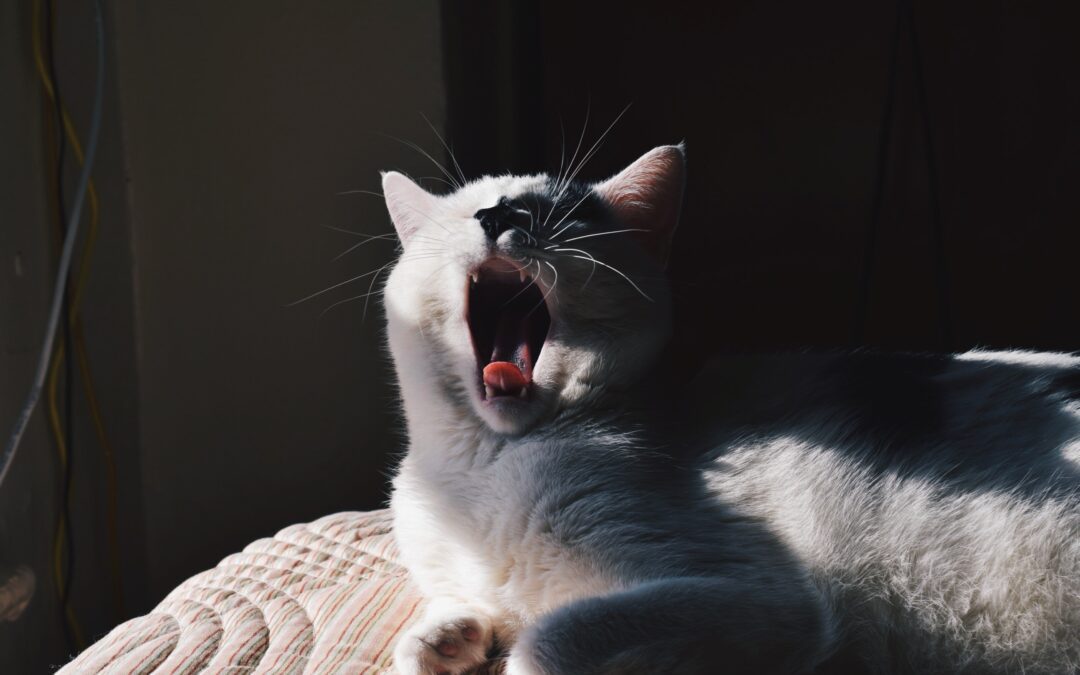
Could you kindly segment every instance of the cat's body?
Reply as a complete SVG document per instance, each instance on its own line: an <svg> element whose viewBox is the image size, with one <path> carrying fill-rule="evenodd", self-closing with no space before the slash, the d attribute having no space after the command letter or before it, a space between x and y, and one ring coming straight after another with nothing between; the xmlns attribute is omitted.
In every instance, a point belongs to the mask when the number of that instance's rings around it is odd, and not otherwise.
<svg viewBox="0 0 1080 675"><path fill-rule="evenodd" d="M616 231L643 230L640 210L657 223L662 248L674 224L681 185L681 149L662 147L593 191L540 177L484 179L440 200L392 173L383 184L405 251L387 286L389 339L399 377L411 444L394 483L395 527L404 562L430 602L426 615L400 642L394 656L401 673L462 673L483 662L494 641L510 651L509 674L796 672L859 666L871 672L1073 672L1080 666L1080 361L1063 355L973 353L955 358L882 356L871 354L736 358L711 364L692 385L670 379L659 357L668 335L666 291L653 263ZM534 299L516 310L514 300L535 284L548 319L536 319ZM571 243L562 224L570 218L584 219ZM528 260L530 284L513 285Z"/></svg>

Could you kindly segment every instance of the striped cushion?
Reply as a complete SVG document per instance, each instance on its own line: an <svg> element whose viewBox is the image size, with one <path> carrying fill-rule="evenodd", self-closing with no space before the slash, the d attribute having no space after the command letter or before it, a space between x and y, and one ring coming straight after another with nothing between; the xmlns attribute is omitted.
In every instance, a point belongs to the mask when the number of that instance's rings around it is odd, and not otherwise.
<svg viewBox="0 0 1080 675"><path fill-rule="evenodd" d="M226 557L218 566L188 579L167 596L151 613L123 623L59 671L65 674L113 673L118 674L245 673L336 673L363 674L392 673L391 654L396 638L420 612L421 600L399 563L388 510L365 513L339 513L308 524L288 527L272 538L255 541L242 552Z"/></svg>

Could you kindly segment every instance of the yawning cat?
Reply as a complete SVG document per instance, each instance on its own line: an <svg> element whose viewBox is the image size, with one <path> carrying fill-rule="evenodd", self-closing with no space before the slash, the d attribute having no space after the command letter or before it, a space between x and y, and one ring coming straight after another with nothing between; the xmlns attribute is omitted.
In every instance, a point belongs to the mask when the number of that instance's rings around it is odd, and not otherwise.
<svg viewBox="0 0 1080 675"><path fill-rule="evenodd" d="M399 173L383 174L384 195L404 250L385 287L388 335L407 423L410 444L394 481L392 504L402 559L428 600L425 614L396 645L395 664L401 674L469 672L503 649L509 674L848 672L1076 672L1080 665L1080 359L1061 354L972 352L954 357L885 356L868 353L737 358L707 364L694 382L676 381L664 363L672 320L663 269L680 210L685 170L683 146L655 148L610 180L594 185L574 181L574 174L484 177L443 196L432 195Z"/></svg>

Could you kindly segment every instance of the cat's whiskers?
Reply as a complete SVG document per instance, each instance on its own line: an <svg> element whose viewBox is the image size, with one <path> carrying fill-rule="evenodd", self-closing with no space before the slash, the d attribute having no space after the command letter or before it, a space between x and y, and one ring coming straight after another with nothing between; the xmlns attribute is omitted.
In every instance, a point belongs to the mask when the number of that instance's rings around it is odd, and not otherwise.
<svg viewBox="0 0 1080 675"><path fill-rule="evenodd" d="M603 236L634 232L647 232L648 230L644 228L627 228L618 230L582 235L577 236L560 241L555 241L554 236L552 239L555 245L560 245L565 243L569 243L584 239Z"/></svg>
<svg viewBox="0 0 1080 675"><path fill-rule="evenodd" d="M582 157L580 162L575 166L587 130L591 107L591 103L587 108L583 128L574 152L563 171L564 147L560 164L560 170L557 175L553 189L555 193L550 209L541 226L541 231L545 230L553 214L565 195L567 190L590 159L596 154L605 138L630 108L630 103L622 110ZM586 199L584 197L551 229L555 229ZM563 231L559 230L552 239ZM566 139L563 134L563 144Z"/></svg>
<svg viewBox="0 0 1080 675"><path fill-rule="evenodd" d="M379 134L385 137L398 142L416 151L431 161L450 182L455 189L459 189L463 186L449 171L444 165L439 162L429 153L417 144L397 137L389 134Z"/></svg>
<svg viewBox="0 0 1080 675"><path fill-rule="evenodd" d="M562 117L560 116L559 120L560 128L560 161L559 170L557 175L561 176L563 170L565 159L565 130Z"/></svg>
<svg viewBox="0 0 1080 675"><path fill-rule="evenodd" d="M573 214L576 209L587 199L591 196L591 192L587 192L553 227L552 229L556 229ZM572 226L575 221L571 220L564 228L560 229L550 236L550 240L555 241L560 234L571 226Z"/></svg>
<svg viewBox="0 0 1080 675"><path fill-rule="evenodd" d="M534 285L537 285L537 278L530 271L530 283L526 285L509 299L502 307L503 308L508 306L522 294ZM529 262L526 266L518 268L515 271L519 271L531 268L532 262Z"/></svg>
<svg viewBox="0 0 1080 675"><path fill-rule="evenodd" d="M587 131L589 119L591 112L591 100L587 102L586 113L581 133L576 147L574 152L566 166L566 175L569 175L571 167L573 167L584 140L585 135ZM565 177L560 163L560 172L557 177L555 188L557 196L554 201L557 203L565 188Z"/></svg>
<svg viewBox="0 0 1080 675"><path fill-rule="evenodd" d="M364 237L384 237L397 238L396 232L390 232L371 234L359 232L345 228L325 224L321 224L321 227L334 231L355 236Z"/></svg>
<svg viewBox="0 0 1080 675"><path fill-rule="evenodd" d="M437 137L441 144L448 154L460 180L462 185L468 183L463 171L453 152L436 128L423 113L419 113L421 117Z"/></svg>
<svg viewBox="0 0 1080 675"><path fill-rule="evenodd" d="M595 274L597 262L591 253L581 249L571 248L564 248L560 249L556 249L556 252L578 252L584 255L592 264L589 274L585 281L582 285L581 290L584 291Z"/></svg>
<svg viewBox="0 0 1080 675"><path fill-rule="evenodd" d="M648 301L653 302L654 300L647 294L627 275L615 267L597 258L584 250L572 248L555 248L553 252L562 253L570 253L569 257L575 258L593 263L594 265L600 265L616 273L625 280L641 295ZM581 253L585 255L574 255L574 253Z"/></svg>
<svg viewBox="0 0 1080 675"><path fill-rule="evenodd" d="M566 166L564 175L562 159L560 162L560 170L557 175L553 189L555 195L548 213L540 229L542 231L547 228L548 223L556 208L560 203L565 191L566 187L569 183L567 177L576 160L584 141L584 138L587 131L589 119L591 111L591 101L587 105L585 118L580 136L574 152ZM565 157L565 151L562 156Z"/></svg>
<svg viewBox="0 0 1080 675"><path fill-rule="evenodd" d="M379 270L372 270L333 285L300 299L287 304L286 307L292 307L307 301L348 284L369 276L377 272Z"/></svg>
<svg viewBox="0 0 1080 675"><path fill-rule="evenodd" d="M530 233L535 231L535 219L533 211L531 209L527 209L530 219L529 229ZM535 203L535 197L534 199L534 205Z"/></svg>
<svg viewBox="0 0 1080 675"><path fill-rule="evenodd" d="M559 278L557 269L553 264L548 261L543 261L552 271L554 275L554 279L549 291L542 296L541 304L546 303L548 297L556 290ZM535 307L530 313L536 309ZM538 308L541 305L537 305Z"/></svg>
<svg viewBox="0 0 1080 675"><path fill-rule="evenodd" d="M596 154L605 138L621 119L633 104L628 104L616 117L613 121L604 131L583 157L581 161L571 174L570 172L562 187L561 191L565 191L568 186L574 181L580 172L591 158Z"/></svg>
<svg viewBox="0 0 1080 675"><path fill-rule="evenodd" d="M419 181L430 180L436 181L448 186L452 189L456 189L454 184L444 178L437 176L420 176L416 179Z"/></svg>
<svg viewBox="0 0 1080 675"><path fill-rule="evenodd" d="M391 234L387 235L361 235L358 233L353 233L359 236L366 236L367 238L351 246L333 258L334 261L338 260L362 246L376 240L387 241L396 241L397 239L396 235Z"/></svg>
<svg viewBox="0 0 1080 675"><path fill-rule="evenodd" d="M385 196L379 192L363 189L353 189L335 193L335 196L341 196L357 194L363 194L378 197L385 200Z"/></svg>
<svg viewBox="0 0 1080 675"><path fill-rule="evenodd" d="M382 294L385 289L380 289L373 292L369 291L365 293L341 300L335 302L320 312L319 319L325 316L330 311L336 307L354 301L361 299L365 299L365 314L361 321L366 320L366 312L367 300L372 295Z"/></svg>
<svg viewBox="0 0 1080 675"><path fill-rule="evenodd" d="M365 299L362 316L362 322L366 321L366 317L372 290L376 281L382 272L395 261L392 260L385 264L372 276L367 293L364 299Z"/></svg>
<svg viewBox="0 0 1080 675"><path fill-rule="evenodd" d="M539 261L533 261L537 263L537 274L532 277L532 282L526 288L534 284L542 290L544 289L544 281L542 273L542 268ZM554 286L551 286L543 295L540 301L535 305L524 315L529 316L537 309L545 304L547 298ZM555 279L557 282L557 271L556 273ZM526 289L522 289L522 292Z"/></svg>

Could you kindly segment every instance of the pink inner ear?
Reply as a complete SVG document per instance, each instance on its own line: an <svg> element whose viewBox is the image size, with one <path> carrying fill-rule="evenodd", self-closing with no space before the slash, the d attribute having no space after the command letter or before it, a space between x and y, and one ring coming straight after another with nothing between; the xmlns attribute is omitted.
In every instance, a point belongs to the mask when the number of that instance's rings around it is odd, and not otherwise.
<svg viewBox="0 0 1080 675"><path fill-rule="evenodd" d="M396 230L403 246L407 246L412 235L422 226L425 219L430 219L435 207L436 198L404 175L396 172L385 172L382 185L387 207Z"/></svg>
<svg viewBox="0 0 1080 675"><path fill-rule="evenodd" d="M596 190L611 206L622 223L628 228L645 230L639 234L650 250L661 263L666 263L672 235L678 223L685 177L685 161L682 146L661 146L647 153L614 177L596 186Z"/></svg>

